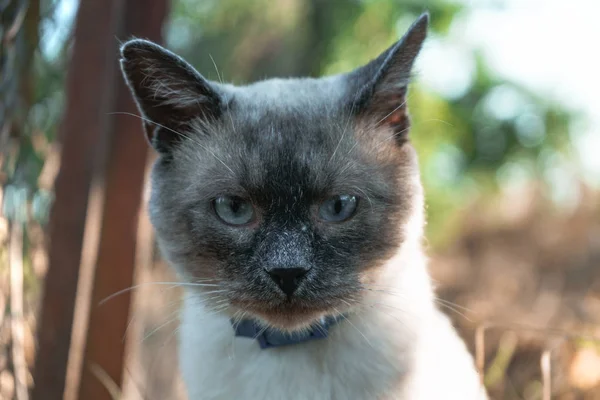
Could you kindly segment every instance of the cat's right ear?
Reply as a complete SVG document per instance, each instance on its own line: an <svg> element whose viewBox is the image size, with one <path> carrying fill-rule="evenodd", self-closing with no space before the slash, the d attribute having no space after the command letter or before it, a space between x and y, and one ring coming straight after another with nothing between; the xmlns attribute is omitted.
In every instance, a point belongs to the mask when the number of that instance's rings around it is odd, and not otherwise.
<svg viewBox="0 0 600 400"><path fill-rule="evenodd" d="M197 119L212 120L219 118L222 109L223 97L216 85L208 81L189 64L180 57L158 45L147 40L135 39L127 42L121 47L121 68L144 120L145 133L152 146L160 153L167 154L189 129L192 122Z"/></svg>
<svg viewBox="0 0 600 400"><path fill-rule="evenodd" d="M407 109L407 94L412 68L426 38L429 22L429 13L424 13L414 22L403 37L379 56L366 65L355 70L347 75L348 88L354 95L350 104L352 112L367 120L373 126L385 126L393 133L396 143L400 145L407 141L408 132L410 127L410 120Z"/></svg>

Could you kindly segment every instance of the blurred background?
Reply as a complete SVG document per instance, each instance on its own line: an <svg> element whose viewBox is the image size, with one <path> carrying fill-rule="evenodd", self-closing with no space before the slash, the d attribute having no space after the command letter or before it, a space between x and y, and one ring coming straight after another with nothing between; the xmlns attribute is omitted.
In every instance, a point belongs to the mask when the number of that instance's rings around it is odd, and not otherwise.
<svg viewBox="0 0 600 400"><path fill-rule="evenodd" d="M420 155L428 211L428 250L442 308L450 315L474 355L493 399L600 399L600 104L597 99L600 83L598 51L600 2L596 0L259 0L0 0L0 399L185 399L176 364L178 290L168 267L160 259L144 209L147 169L154 156L145 145L137 114L118 71L118 42L137 35L161 42L190 61L206 78L242 83L273 76L316 76L347 71L370 60L400 37L422 10L431 12L432 29L416 67L408 104L413 117L412 140Z"/></svg>

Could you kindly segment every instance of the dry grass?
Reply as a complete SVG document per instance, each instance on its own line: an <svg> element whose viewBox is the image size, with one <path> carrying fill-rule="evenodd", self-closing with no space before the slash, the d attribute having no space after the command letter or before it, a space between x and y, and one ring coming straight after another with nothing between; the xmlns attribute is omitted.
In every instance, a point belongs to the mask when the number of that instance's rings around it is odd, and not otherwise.
<svg viewBox="0 0 600 400"><path fill-rule="evenodd" d="M431 268L441 298L456 304L458 312L448 311L476 357L478 367L484 372L483 377L493 399L504 400L600 400L600 208L597 194L588 193L579 208L566 212L551 212L536 193L523 200L530 208L508 215L503 213L504 203L474 205L465 216L463 230L451 246L433 254ZM114 383L106 382L116 396L125 399L186 399L176 365L176 311L180 301L177 289L149 285L136 291L125 384L122 392L117 392ZM23 347L27 369L27 384L31 385L31 370L34 357L33 337L39 282L45 272L44 239L39 227L29 226L27 230L28 253L24 261L24 302ZM0 311L0 379L0 399L13 399L15 392L13 344L11 329L8 253L8 226L0 217ZM158 261L140 272L139 281L171 281L173 277L165 265ZM95 373L101 379L101 370Z"/></svg>

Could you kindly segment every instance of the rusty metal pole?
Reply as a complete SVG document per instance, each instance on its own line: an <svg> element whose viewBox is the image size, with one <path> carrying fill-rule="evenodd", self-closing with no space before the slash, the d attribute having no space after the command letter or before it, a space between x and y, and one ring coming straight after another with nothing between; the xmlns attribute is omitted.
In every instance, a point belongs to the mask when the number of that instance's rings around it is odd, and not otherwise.
<svg viewBox="0 0 600 400"><path fill-rule="evenodd" d="M129 115L113 114L114 123L110 138L104 181L105 193L101 228L90 309L87 337L79 395L79 399L92 400L112 400L108 386L112 384L122 387L125 352L124 335L128 324L132 293L127 292L99 305L102 300L119 291L131 287L134 282L135 253L139 210L142 196L148 147L141 129L142 125L140 120ZM128 0L125 5L124 34L121 38L137 36L160 42L163 21L167 12L167 0ZM128 89L121 78L117 83L115 103L112 112L138 113Z"/></svg>

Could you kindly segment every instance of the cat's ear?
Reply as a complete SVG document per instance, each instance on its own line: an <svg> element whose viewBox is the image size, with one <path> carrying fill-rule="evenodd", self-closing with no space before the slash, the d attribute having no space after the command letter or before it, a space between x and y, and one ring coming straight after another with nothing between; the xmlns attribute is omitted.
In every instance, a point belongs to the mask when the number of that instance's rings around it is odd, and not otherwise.
<svg viewBox="0 0 600 400"><path fill-rule="evenodd" d="M167 153L186 131L195 119L217 119L222 111L223 96L216 85L206 80L189 64L180 57L154 43L139 38L126 42L121 48L121 65L122 71L144 119L144 127L146 135L154 148L161 153Z"/></svg>
<svg viewBox="0 0 600 400"><path fill-rule="evenodd" d="M352 107L353 111L358 117L367 119L367 125L388 126L400 144L406 142L410 125L407 107L407 91L413 65L426 37L429 21L429 16L426 12L416 20L401 39L368 64L348 74L349 82L354 92L358 94L353 98Z"/></svg>

